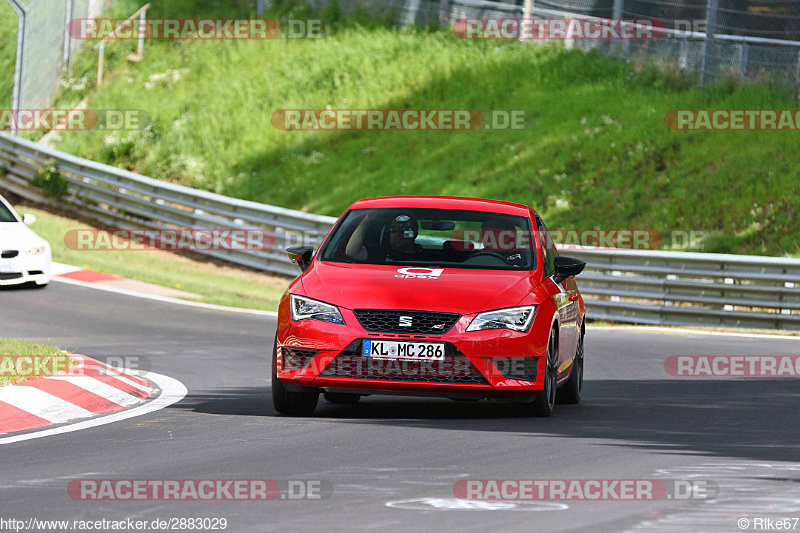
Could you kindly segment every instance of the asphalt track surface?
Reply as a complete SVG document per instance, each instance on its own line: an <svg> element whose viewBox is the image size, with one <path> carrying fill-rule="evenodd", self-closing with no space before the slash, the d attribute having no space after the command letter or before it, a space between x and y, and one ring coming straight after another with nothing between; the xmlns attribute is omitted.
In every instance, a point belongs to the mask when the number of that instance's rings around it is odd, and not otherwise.
<svg viewBox="0 0 800 533"><path fill-rule="evenodd" d="M315 418L278 417L269 401L269 356L275 321L271 318L185 307L54 282L46 290L0 291L0 335L50 342L101 360L111 356L148 357L154 371L181 380L190 392L184 400L161 411L81 431L0 446L0 518L98 520L227 517L229 531L301 530L462 531L739 531L738 518L767 518L800 517L800 383L797 378L737 379L683 379L668 377L662 364L669 355L800 355L800 340L615 329L588 329L586 340L586 382L581 406L558 405L549 419L511 418L504 405L372 396L353 406L337 406L321 401ZM720 493L712 500L665 500L645 502L582 501L497 505L461 510L452 492L455 481L465 479L672 479L713 481ZM124 479L233 479L320 480L333 486L331 497L320 500L252 502L97 502L72 500L66 492L68 481L81 478Z"/></svg>

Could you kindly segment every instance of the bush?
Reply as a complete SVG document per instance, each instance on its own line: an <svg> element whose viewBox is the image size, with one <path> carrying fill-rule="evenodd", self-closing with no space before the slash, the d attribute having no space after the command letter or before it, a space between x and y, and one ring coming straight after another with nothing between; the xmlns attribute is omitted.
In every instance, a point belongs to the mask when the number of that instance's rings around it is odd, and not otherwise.
<svg viewBox="0 0 800 533"><path fill-rule="evenodd" d="M63 177L54 160L49 160L44 165L38 177L31 183L35 186L40 188L50 196L56 199L60 199L63 195L67 193L68 187L66 180Z"/></svg>

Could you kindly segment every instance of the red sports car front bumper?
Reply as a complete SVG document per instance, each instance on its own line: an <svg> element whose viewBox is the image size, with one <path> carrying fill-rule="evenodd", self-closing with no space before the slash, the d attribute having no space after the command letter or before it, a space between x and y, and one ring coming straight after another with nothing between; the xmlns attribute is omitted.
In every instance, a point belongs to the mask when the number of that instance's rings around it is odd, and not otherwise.
<svg viewBox="0 0 800 533"><path fill-rule="evenodd" d="M531 327L526 333L503 329L466 332L467 328L475 315L464 315L443 335L426 335L370 332L364 329L352 310L340 308L345 325L313 320L292 321L289 317L289 298L284 296L279 309L276 368L278 379L288 386L352 392L377 393L433 394L449 397L486 397L493 398L533 396L543 389L547 343L552 324L544 318L535 317ZM442 361L420 361L376 358L362 355L361 342L365 339L397 341L445 343L445 355Z"/></svg>

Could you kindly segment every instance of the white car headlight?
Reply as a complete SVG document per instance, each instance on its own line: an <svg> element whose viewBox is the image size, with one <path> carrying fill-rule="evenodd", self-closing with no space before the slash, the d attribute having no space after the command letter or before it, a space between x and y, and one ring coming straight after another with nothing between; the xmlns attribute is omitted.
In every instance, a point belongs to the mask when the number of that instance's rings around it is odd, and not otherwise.
<svg viewBox="0 0 800 533"><path fill-rule="evenodd" d="M527 331L530 327L536 311L536 306L523 306L484 312L477 315L469 325L466 331L473 331L493 329L510 329L516 331L523 332Z"/></svg>
<svg viewBox="0 0 800 533"><path fill-rule="evenodd" d="M345 323L339 310L336 306L298 295L290 294L290 300L291 316L293 321L298 321L306 319L311 319L324 321L344 325Z"/></svg>
<svg viewBox="0 0 800 533"><path fill-rule="evenodd" d="M42 246L38 246L40 247L35 247L28 250L27 255L30 256L34 256L41 255L45 253L46 253L46 247Z"/></svg>

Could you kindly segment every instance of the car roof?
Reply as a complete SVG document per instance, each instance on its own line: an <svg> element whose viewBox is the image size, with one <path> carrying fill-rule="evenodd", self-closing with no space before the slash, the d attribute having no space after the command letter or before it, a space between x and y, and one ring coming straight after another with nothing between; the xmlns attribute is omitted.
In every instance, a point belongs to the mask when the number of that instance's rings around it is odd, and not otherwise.
<svg viewBox="0 0 800 533"><path fill-rule="evenodd" d="M463 197L439 196L390 196L357 200L351 205L349 209L374 208L428 208L469 210L508 214L528 217L530 208L522 204L487 199Z"/></svg>

